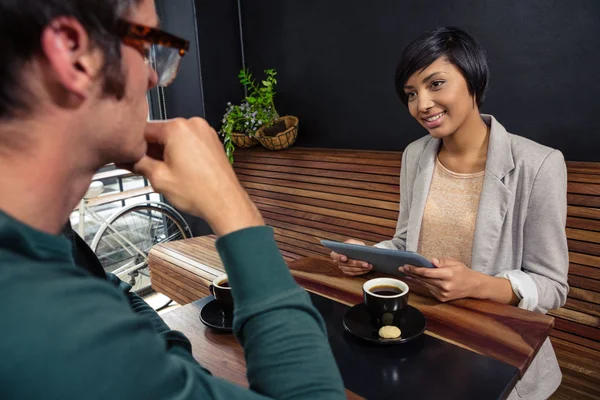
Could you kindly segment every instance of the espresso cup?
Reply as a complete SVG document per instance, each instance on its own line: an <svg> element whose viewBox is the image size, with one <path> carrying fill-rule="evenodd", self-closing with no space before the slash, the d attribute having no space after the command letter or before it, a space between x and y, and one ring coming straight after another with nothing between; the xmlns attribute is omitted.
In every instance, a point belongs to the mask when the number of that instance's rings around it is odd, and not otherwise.
<svg viewBox="0 0 600 400"><path fill-rule="evenodd" d="M234 304L231 289L228 282L228 276L226 274L218 276L214 279L212 283L209 287L209 289L212 294L221 307L225 317L231 317L233 314Z"/></svg>
<svg viewBox="0 0 600 400"><path fill-rule="evenodd" d="M368 309L370 314L372 323L378 328L387 325L396 325L400 320L403 309L408 305L409 288L407 284L399 280L390 278L376 278L365 282L363 286L363 294L364 302Z"/></svg>

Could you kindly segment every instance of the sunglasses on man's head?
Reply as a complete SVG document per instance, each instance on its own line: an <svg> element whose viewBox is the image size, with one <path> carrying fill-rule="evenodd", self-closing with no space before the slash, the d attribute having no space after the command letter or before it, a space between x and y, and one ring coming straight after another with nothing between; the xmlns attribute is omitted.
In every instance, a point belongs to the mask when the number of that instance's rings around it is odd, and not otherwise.
<svg viewBox="0 0 600 400"><path fill-rule="evenodd" d="M142 54L147 62L149 62L158 75L158 86L165 87L172 83L176 76L181 64L183 57L189 49L189 41L183 39L158 29L121 20L118 26L118 33L124 44L131 46L139 50ZM150 43L150 48L145 46Z"/></svg>

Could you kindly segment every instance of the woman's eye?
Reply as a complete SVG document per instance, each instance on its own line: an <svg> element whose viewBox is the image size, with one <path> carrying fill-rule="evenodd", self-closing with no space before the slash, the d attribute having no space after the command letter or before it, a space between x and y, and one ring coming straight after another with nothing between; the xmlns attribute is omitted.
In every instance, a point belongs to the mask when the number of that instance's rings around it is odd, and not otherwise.
<svg viewBox="0 0 600 400"><path fill-rule="evenodd" d="M415 97L415 93L413 92L409 92L407 93L406 94L407 98L409 101Z"/></svg>
<svg viewBox="0 0 600 400"><path fill-rule="evenodd" d="M444 82L444 81L439 80L437 81L432 82L431 87L433 88L437 88L441 86Z"/></svg>

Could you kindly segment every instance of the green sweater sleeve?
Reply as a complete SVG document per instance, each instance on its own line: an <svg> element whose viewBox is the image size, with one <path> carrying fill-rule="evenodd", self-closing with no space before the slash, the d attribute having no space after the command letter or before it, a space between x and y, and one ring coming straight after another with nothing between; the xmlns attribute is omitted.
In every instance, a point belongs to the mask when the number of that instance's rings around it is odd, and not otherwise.
<svg viewBox="0 0 600 400"><path fill-rule="evenodd" d="M252 390L270 397L280 399L345 398L345 392L339 372L328 343L324 323L320 315L312 305L307 293L296 284L278 250L270 227L256 227L235 232L217 240L217 247L227 271L235 302L234 331L244 348L249 382Z"/></svg>
<svg viewBox="0 0 600 400"><path fill-rule="evenodd" d="M300 399L345 398L343 385L327 342L322 322L303 290L296 286L278 252L270 228L253 228L222 238L219 243L239 307L236 311L236 334L243 344L247 360L250 390L212 376L194 360L184 338L176 345L178 332L168 331L145 316L134 313L129 299L116 286L90 276L68 264L50 265L41 261L0 256L6 267L0 277L0 300L14 304L5 311L2 330L0 376L3 398L86 399ZM240 287L240 279L247 280Z"/></svg>

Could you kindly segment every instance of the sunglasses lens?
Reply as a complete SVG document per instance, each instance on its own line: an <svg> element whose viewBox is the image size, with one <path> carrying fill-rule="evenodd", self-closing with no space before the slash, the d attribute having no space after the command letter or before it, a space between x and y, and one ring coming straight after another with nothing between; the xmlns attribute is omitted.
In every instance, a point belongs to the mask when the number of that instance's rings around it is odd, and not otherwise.
<svg viewBox="0 0 600 400"><path fill-rule="evenodd" d="M182 58L178 49L155 44L152 44L150 51L150 62L153 69L157 72L158 78L158 86L164 87L169 85L176 77L181 64Z"/></svg>

